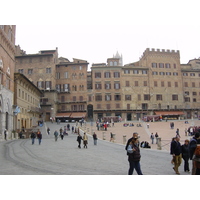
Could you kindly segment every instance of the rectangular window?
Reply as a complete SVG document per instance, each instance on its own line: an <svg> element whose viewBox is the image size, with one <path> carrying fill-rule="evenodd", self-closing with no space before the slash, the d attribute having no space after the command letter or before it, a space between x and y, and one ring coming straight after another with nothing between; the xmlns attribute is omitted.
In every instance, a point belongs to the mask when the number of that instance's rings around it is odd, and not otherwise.
<svg viewBox="0 0 200 200"><path fill-rule="evenodd" d="M162 101L162 95L161 94L157 94L156 97L157 102L158 101Z"/></svg>
<svg viewBox="0 0 200 200"><path fill-rule="evenodd" d="M60 73L58 71L56 74L56 79L60 79Z"/></svg>
<svg viewBox="0 0 200 200"><path fill-rule="evenodd" d="M166 63L165 66L165 68L171 68L170 64L168 63Z"/></svg>
<svg viewBox="0 0 200 200"><path fill-rule="evenodd" d="M110 104L106 104L106 109L110 110L111 109L111 105Z"/></svg>
<svg viewBox="0 0 200 200"><path fill-rule="evenodd" d="M56 86L56 91L60 92L61 90L61 86L62 85L58 84Z"/></svg>
<svg viewBox="0 0 200 200"><path fill-rule="evenodd" d="M166 72L166 75L171 75L171 72Z"/></svg>
<svg viewBox="0 0 200 200"><path fill-rule="evenodd" d="M50 90L51 88L51 81L47 81L46 80L45 85L46 90Z"/></svg>
<svg viewBox="0 0 200 200"><path fill-rule="evenodd" d="M138 86L139 85L137 80L136 82L135 80L135 86Z"/></svg>
<svg viewBox="0 0 200 200"><path fill-rule="evenodd" d="M158 72L154 71L153 70L152 75L158 75Z"/></svg>
<svg viewBox="0 0 200 200"><path fill-rule="evenodd" d="M124 70L124 74L130 74L130 70L126 69L128 70Z"/></svg>
<svg viewBox="0 0 200 200"><path fill-rule="evenodd" d="M120 89L120 83L114 83L114 89Z"/></svg>
<svg viewBox="0 0 200 200"><path fill-rule="evenodd" d="M121 95L117 94L114 96L115 100L116 101L120 101L121 99Z"/></svg>
<svg viewBox="0 0 200 200"><path fill-rule="evenodd" d="M95 78L101 78L101 72L95 72Z"/></svg>
<svg viewBox="0 0 200 200"><path fill-rule="evenodd" d="M64 84L63 87L64 92L69 92L69 84Z"/></svg>
<svg viewBox="0 0 200 200"><path fill-rule="evenodd" d="M147 81L142 82L144 83L144 86L147 86Z"/></svg>
<svg viewBox="0 0 200 200"><path fill-rule="evenodd" d="M101 83L96 83L95 85L95 89L101 89Z"/></svg>
<svg viewBox="0 0 200 200"><path fill-rule="evenodd" d="M106 94L105 97L105 101L111 101L111 95L110 94Z"/></svg>
<svg viewBox="0 0 200 200"><path fill-rule="evenodd" d="M101 94L97 94L95 97L95 100L98 101L102 101L102 95Z"/></svg>
<svg viewBox="0 0 200 200"><path fill-rule="evenodd" d="M125 82L126 87L130 87L130 82L128 81Z"/></svg>
<svg viewBox="0 0 200 200"><path fill-rule="evenodd" d="M139 70L133 70L133 74L139 74Z"/></svg>
<svg viewBox="0 0 200 200"><path fill-rule="evenodd" d="M157 81L154 81L154 87L157 87Z"/></svg>
<svg viewBox="0 0 200 200"><path fill-rule="evenodd" d="M108 89L106 90L111 89L111 84L109 83L105 83L105 89Z"/></svg>
<svg viewBox="0 0 200 200"><path fill-rule="evenodd" d="M138 94L138 101L141 101L141 94Z"/></svg>
<svg viewBox="0 0 200 200"><path fill-rule="evenodd" d="M64 78L67 79L68 77L68 72L64 72Z"/></svg>
<svg viewBox="0 0 200 200"><path fill-rule="evenodd" d="M28 69L28 74L32 74L33 73L33 69Z"/></svg>
<svg viewBox="0 0 200 200"><path fill-rule="evenodd" d="M150 95L148 94L144 94L144 100L150 100Z"/></svg>
<svg viewBox="0 0 200 200"><path fill-rule="evenodd" d="M164 81L161 81L161 87L166 87L164 85Z"/></svg>
<svg viewBox="0 0 200 200"><path fill-rule="evenodd" d="M114 78L120 78L120 73L118 72L114 72Z"/></svg>
<svg viewBox="0 0 200 200"><path fill-rule="evenodd" d="M104 75L105 78L110 78L110 72L105 72Z"/></svg>
<svg viewBox="0 0 200 200"><path fill-rule="evenodd" d="M164 68L164 63L159 63L159 68Z"/></svg>
<svg viewBox="0 0 200 200"><path fill-rule="evenodd" d="M50 74L51 72L51 68L46 68L46 73Z"/></svg>
<svg viewBox="0 0 200 200"><path fill-rule="evenodd" d="M175 82L175 87L178 87L178 82Z"/></svg>
<svg viewBox="0 0 200 200"><path fill-rule="evenodd" d="M125 100L127 101L131 101L131 95L125 95Z"/></svg>
<svg viewBox="0 0 200 200"><path fill-rule="evenodd" d="M152 63L152 68L157 68L157 63Z"/></svg>
<svg viewBox="0 0 200 200"><path fill-rule="evenodd" d="M184 82L184 87L188 87L188 82Z"/></svg>
<svg viewBox="0 0 200 200"><path fill-rule="evenodd" d="M195 87L195 82L192 82L192 87Z"/></svg>
<svg viewBox="0 0 200 200"><path fill-rule="evenodd" d="M171 87L171 82L168 82L168 87Z"/></svg>
<svg viewBox="0 0 200 200"><path fill-rule="evenodd" d="M61 96L61 102L65 102L65 96Z"/></svg>
<svg viewBox="0 0 200 200"><path fill-rule="evenodd" d="M172 99L173 101L177 101L178 99L178 95L172 95Z"/></svg>
<svg viewBox="0 0 200 200"><path fill-rule="evenodd" d="M142 74L147 74L147 70L142 70Z"/></svg>

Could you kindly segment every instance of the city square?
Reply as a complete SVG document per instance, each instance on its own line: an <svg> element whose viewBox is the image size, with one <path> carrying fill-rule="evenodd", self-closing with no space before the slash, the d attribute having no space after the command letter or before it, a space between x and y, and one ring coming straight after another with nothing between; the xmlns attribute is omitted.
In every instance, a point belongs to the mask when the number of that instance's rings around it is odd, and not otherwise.
<svg viewBox="0 0 200 200"><path fill-rule="evenodd" d="M131 137L133 132L137 131L140 137L140 141L144 140L149 142L152 148L150 149L145 149L141 148L141 167L144 175L174 175L173 166L171 163L172 156L170 154L169 149L171 137L175 137L175 129L171 130L170 131L169 122L154 122L150 123L149 130L145 129L146 123L141 122L142 127L123 127L123 122L115 123L113 127L108 127L106 134L106 138L103 139L103 133L96 130L95 123L93 127L89 122L82 126L78 125L81 136L86 129L88 134L89 140L87 149L82 148L78 150L78 144L76 140L78 134L68 131L68 136L64 136L63 140L59 139L56 143L53 135L54 131L64 127L68 123L53 123L47 122L41 127L37 127L42 131L43 138L40 146L36 138L35 145L31 144L31 138L6 141L1 141L0 147L2 152L0 156L1 161L0 170L0 174L9 175L127 175L128 169L128 159L123 142L123 136L126 135L128 139ZM150 140L149 131L152 132L158 131L160 137L164 140L162 150L157 150L157 144L152 145ZM184 121L177 121L175 124L175 128L180 126L181 144L185 138L192 138L189 136L185 136L183 125ZM98 137L97 145L95 147L92 136L91 131L95 131ZM115 141L110 142L110 131L116 134ZM180 167L180 171L181 175L187 175L191 174L183 171L183 163ZM200 125L198 120L188 121L196 126ZM50 135L47 134L47 128L50 127ZM71 123L70 126L75 126L75 123ZM132 122L135 124L138 122Z"/></svg>

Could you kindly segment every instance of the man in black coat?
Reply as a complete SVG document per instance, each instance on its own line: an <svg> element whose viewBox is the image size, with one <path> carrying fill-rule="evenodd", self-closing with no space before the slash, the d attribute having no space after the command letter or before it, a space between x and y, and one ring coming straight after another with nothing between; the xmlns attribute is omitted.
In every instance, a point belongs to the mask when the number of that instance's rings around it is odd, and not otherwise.
<svg viewBox="0 0 200 200"><path fill-rule="evenodd" d="M189 147L189 152L190 160L194 159L193 158L194 152L196 148L198 139L200 138L200 135L198 131L196 134L195 132L195 136L190 140ZM192 165L193 165L192 170L192 175L195 175L196 171L195 164L193 160Z"/></svg>
<svg viewBox="0 0 200 200"><path fill-rule="evenodd" d="M182 150L181 145L179 141L180 141L180 139L177 135L174 140L173 142L172 140L171 147L171 153L173 156L174 163L174 167L173 168L176 173L176 174L180 174L178 168L181 164L182 160Z"/></svg>

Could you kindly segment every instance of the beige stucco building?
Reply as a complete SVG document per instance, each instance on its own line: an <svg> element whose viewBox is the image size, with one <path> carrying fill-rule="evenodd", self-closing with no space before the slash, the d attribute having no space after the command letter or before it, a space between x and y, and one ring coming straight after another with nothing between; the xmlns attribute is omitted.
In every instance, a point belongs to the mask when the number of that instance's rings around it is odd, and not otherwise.
<svg viewBox="0 0 200 200"><path fill-rule="evenodd" d="M41 116L42 114L40 106L40 99L42 95L42 93L39 89L39 88L34 85L27 77L20 73L15 73L14 76L15 85L14 94L14 103L15 107L14 116L14 130L22 130L22 128L27 129L31 129L38 126L38 121L42 120Z"/></svg>

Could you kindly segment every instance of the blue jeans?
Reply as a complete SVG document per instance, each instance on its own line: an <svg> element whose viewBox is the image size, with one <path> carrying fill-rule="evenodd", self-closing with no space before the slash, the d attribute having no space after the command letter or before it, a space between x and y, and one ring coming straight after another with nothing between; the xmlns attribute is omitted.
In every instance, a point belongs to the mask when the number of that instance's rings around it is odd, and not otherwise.
<svg viewBox="0 0 200 200"><path fill-rule="evenodd" d="M32 140L32 146L34 144L35 138L31 138Z"/></svg>
<svg viewBox="0 0 200 200"><path fill-rule="evenodd" d="M39 138L38 137L39 145L41 144L41 139Z"/></svg>
<svg viewBox="0 0 200 200"><path fill-rule="evenodd" d="M128 175L132 175L134 170L135 169L138 175L143 175L140 167L140 162L138 161L129 161L130 169L129 167Z"/></svg>

